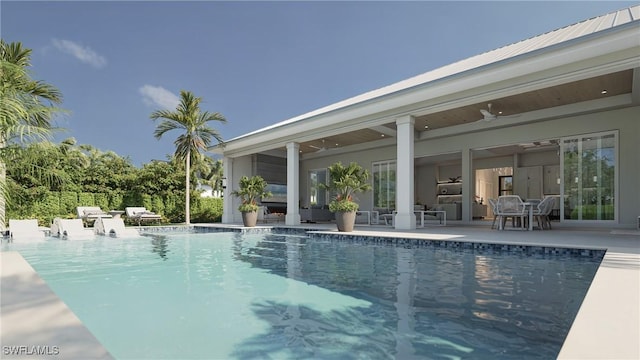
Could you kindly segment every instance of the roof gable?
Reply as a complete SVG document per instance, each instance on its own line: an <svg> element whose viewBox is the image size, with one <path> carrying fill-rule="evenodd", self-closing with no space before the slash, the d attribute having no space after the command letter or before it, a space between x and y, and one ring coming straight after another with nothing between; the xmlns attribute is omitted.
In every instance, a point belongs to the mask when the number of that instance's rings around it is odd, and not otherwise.
<svg viewBox="0 0 640 360"><path fill-rule="evenodd" d="M577 39L604 32L634 22L640 21L640 5L637 5L592 18L493 50L423 73L418 75L332 104L240 136L228 141L232 141L256 134L337 110L412 88L427 84L453 76L518 57L539 50L546 49L559 44L565 44Z"/></svg>

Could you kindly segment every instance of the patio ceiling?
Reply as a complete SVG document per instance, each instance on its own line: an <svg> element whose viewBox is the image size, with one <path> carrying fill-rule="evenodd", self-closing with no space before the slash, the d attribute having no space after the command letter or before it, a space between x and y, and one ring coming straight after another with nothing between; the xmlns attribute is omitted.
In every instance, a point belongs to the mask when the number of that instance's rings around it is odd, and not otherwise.
<svg viewBox="0 0 640 360"><path fill-rule="evenodd" d="M480 109L487 110L490 102L492 113L499 116L506 116L565 105L631 93L633 85L633 74L634 70L630 69L560 85L507 97L491 100L462 107L416 117L415 122L415 131L420 132L475 122L483 119ZM394 136L396 127L395 123L389 123L382 126L361 129L331 136L327 136L310 141L300 142L300 153L305 154L322 152L329 149L342 147L370 142Z"/></svg>

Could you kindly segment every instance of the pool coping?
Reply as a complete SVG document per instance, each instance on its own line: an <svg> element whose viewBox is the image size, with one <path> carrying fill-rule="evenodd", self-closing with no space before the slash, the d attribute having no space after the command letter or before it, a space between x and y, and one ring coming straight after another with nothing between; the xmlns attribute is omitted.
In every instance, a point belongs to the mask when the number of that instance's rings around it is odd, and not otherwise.
<svg viewBox="0 0 640 360"><path fill-rule="evenodd" d="M106 349L57 295L49 287L25 259L17 251L0 252L0 342L3 359L44 358L83 359L114 359Z"/></svg>
<svg viewBox="0 0 640 360"><path fill-rule="evenodd" d="M166 232L187 231L265 233L276 231L308 232L321 235L397 238L476 243L488 243L582 249L607 250L591 284L559 354L557 359L640 359L640 233L621 235L613 231L589 233L584 231L570 232L565 231L525 232L497 232L477 227L445 227L422 229L414 231L397 231L384 228L363 227L351 233L338 233L334 226L283 226L278 224L248 228L237 225L205 224L162 227L142 227L144 233L150 234ZM0 345L47 346L58 346L65 359L112 359L108 352L71 311L50 289L18 252L0 252L1 267L0 280ZM26 304L21 311L15 310L16 304ZM551 238L540 239L541 232ZM39 313L38 317L31 316L35 310Z"/></svg>

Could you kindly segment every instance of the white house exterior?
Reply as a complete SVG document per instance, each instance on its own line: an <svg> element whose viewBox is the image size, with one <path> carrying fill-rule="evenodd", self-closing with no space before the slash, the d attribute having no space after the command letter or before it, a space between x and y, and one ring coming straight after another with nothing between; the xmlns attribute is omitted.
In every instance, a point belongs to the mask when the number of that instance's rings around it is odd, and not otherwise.
<svg viewBox="0 0 640 360"><path fill-rule="evenodd" d="M557 195L557 215L563 223L592 226L636 228L640 212L640 5L578 23L485 53L328 106L227 141L222 153L227 186L225 190L223 223L241 222L237 200L231 194L242 175L262 175L269 183L286 184L286 225L300 224L300 209L328 202L327 196L313 188L312 183L324 179L326 167L335 162L357 162L371 172L374 191L360 195L358 201L362 210L397 210L395 228L415 229L416 220L413 210L416 203L447 209L449 217L469 224L477 217L490 216L479 202L500 195L500 182L512 181L513 192L526 199Z"/></svg>

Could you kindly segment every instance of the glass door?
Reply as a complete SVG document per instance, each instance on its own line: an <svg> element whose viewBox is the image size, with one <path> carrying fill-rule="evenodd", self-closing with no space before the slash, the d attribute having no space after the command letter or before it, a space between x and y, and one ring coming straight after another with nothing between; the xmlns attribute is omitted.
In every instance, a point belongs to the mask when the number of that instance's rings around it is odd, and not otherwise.
<svg viewBox="0 0 640 360"><path fill-rule="evenodd" d="M561 211L563 220L615 220L616 216L615 205L617 176L616 155L616 133L586 135L578 137L563 139L562 144L563 188L563 202Z"/></svg>
<svg viewBox="0 0 640 360"><path fill-rule="evenodd" d="M396 188L396 161L387 161L385 162L373 163L373 203L375 208L381 208L391 210L395 210Z"/></svg>

